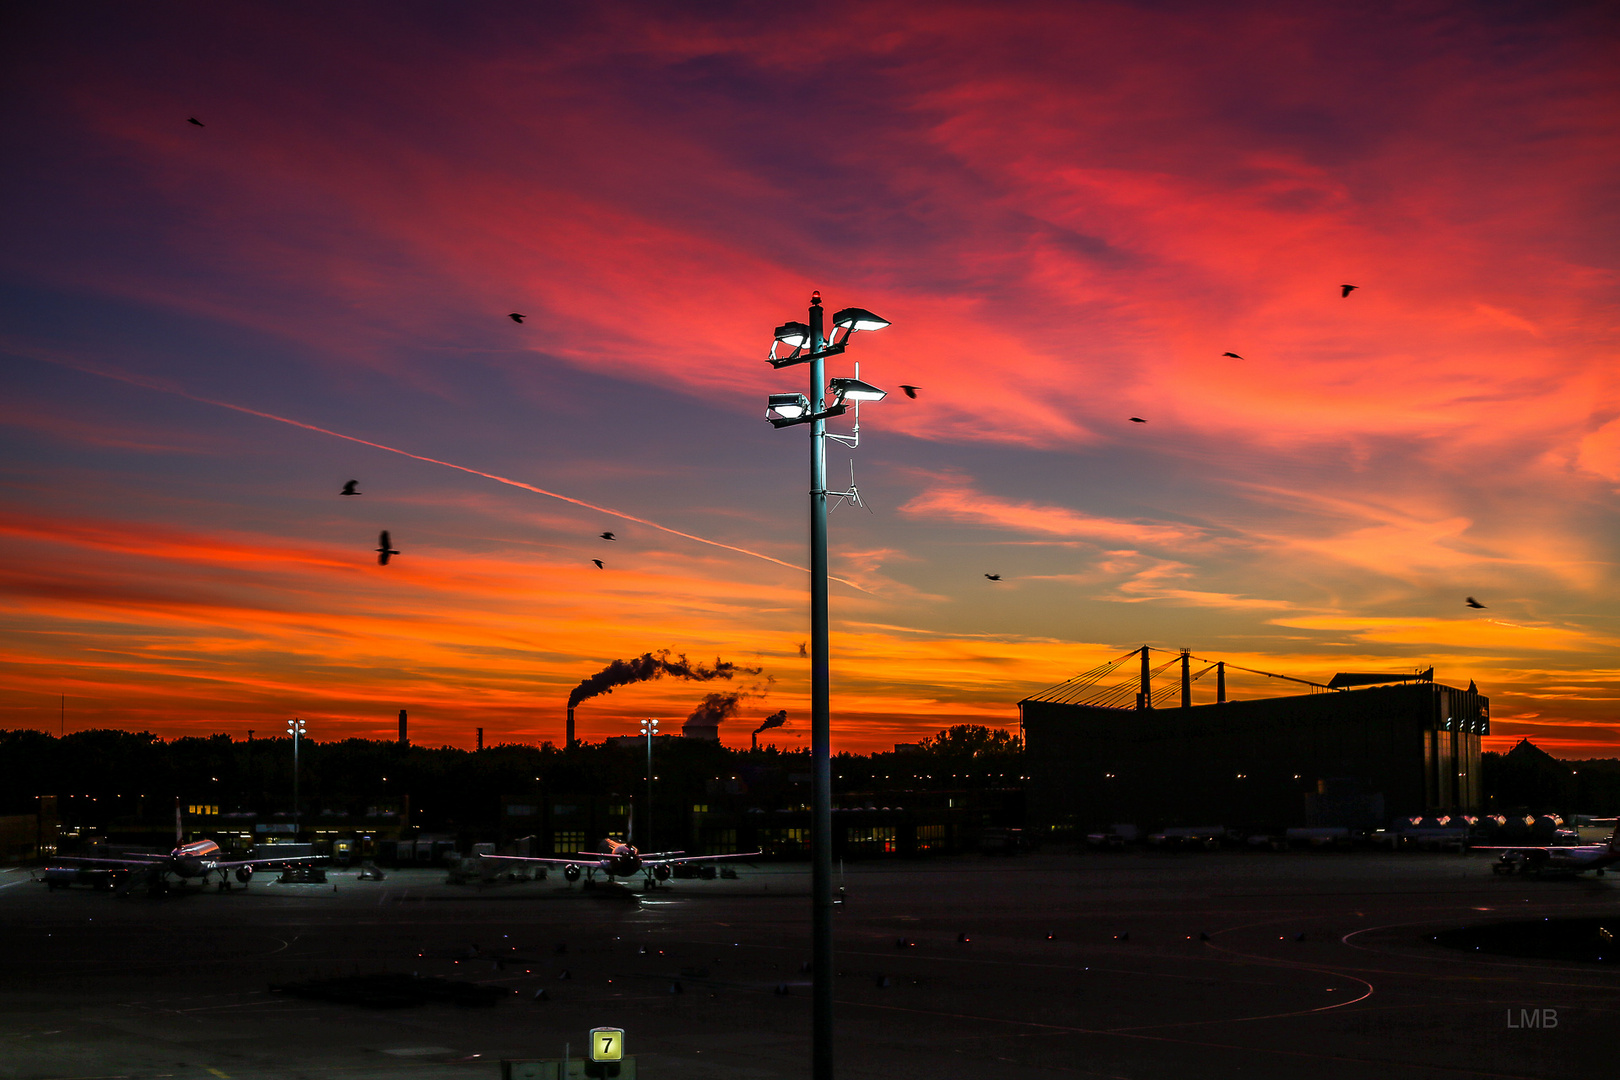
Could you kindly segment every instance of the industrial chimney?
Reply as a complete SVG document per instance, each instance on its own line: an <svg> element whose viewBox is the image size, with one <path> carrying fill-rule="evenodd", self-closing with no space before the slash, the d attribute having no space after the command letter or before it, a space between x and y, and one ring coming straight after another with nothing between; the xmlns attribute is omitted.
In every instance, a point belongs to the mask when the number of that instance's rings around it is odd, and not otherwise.
<svg viewBox="0 0 1620 1080"><path fill-rule="evenodd" d="M408 746L407 710L401 708L398 713L398 742L400 746Z"/></svg>
<svg viewBox="0 0 1620 1080"><path fill-rule="evenodd" d="M566 748L571 749L575 746L575 729L574 708L571 704L567 709L566 728Z"/></svg>
<svg viewBox="0 0 1620 1080"><path fill-rule="evenodd" d="M483 739L483 728L479 726L476 730L476 749L480 751L484 748Z"/></svg>

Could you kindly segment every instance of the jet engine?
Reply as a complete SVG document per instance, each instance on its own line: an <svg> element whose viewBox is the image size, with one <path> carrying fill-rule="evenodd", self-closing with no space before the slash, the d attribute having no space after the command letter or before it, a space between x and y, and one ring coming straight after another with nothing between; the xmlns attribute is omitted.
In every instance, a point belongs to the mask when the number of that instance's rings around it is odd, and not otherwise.
<svg viewBox="0 0 1620 1080"><path fill-rule="evenodd" d="M664 881L670 878L671 874L671 867L667 864L658 864L653 869L653 876L659 881Z"/></svg>
<svg viewBox="0 0 1620 1080"><path fill-rule="evenodd" d="M574 864L566 864L563 869L563 873L566 880L570 882L574 882L579 880L581 876L581 868Z"/></svg>
<svg viewBox="0 0 1620 1080"><path fill-rule="evenodd" d="M249 882L253 874L253 868L250 866L240 866L234 869L234 874L237 880L244 885Z"/></svg>

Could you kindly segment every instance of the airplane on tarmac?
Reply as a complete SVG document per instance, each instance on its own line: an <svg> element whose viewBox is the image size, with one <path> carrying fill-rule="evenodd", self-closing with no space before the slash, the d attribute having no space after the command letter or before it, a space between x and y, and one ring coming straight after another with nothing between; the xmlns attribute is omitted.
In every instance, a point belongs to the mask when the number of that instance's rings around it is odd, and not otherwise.
<svg viewBox="0 0 1620 1080"><path fill-rule="evenodd" d="M214 841L205 839L185 844L179 805L175 810L176 846L169 854L125 853L113 858L77 856L58 856L58 862L122 868L130 873L117 891L126 896L137 880L144 877L152 895L161 895L168 890L168 874L181 879L198 878L205 887L210 874L219 873L218 887L221 892L230 890L230 872L245 888L257 867L272 864L308 863L323 860L325 856L309 856L229 860L220 858L221 850Z"/></svg>
<svg viewBox="0 0 1620 1080"><path fill-rule="evenodd" d="M530 864L561 866L566 880L572 882L584 877L588 887L594 884L594 876L598 873L604 874L609 881L616 877L632 877L638 873L645 875L645 889L655 888L657 882L668 880L677 864L751 858L762 855L761 851L744 853L698 856L688 856L680 851L644 854L631 844L605 837L598 852L577 852L572 859L520 856L480 855L483 859Z"/></svg>
<svg viewBox="0 0 1620 1080"><path fill-rule="evenodd" d="M1602 877L1606 868L1620 862L1620 820L1617 820L1615 831L1606 843L1562 847L1552 846L1477 847L1472 850L1489 850L1502 852L1497 862L1492 865L1493 873L1500 875L1518 874L1523 875L1579 874L1589 870Z"/></svg>

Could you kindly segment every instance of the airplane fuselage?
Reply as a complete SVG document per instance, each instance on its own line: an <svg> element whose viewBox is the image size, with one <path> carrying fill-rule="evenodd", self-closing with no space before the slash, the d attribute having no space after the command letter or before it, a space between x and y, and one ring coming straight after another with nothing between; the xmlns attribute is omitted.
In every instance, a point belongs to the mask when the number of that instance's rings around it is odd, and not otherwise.
<svg viewBox="0 0 1620 1080"><path fill-rule="evenodd" d="M1496 868L1497 873L1578 874L1590 870L1602 874L1605 869L1620 862L1620 850L1612 843L1560 848L1541 848L1509 849L1499 858Z"/></svg>
<svg viewBox="0 0 1620 1080"><path fill-rule="evenodd" d="M177 847L170 853L170 864L166 869L177 876L184 878L201 877L214 871L220 850L215 842L208 840L201 840Z"/></svg>
<svg viewBox="0 0 1620 1080"><path fill-rule="evenodd" d="M598 864L600 868L611 876L628 877L642 872L642 863L636 848L627 844L617 844Z"/></svg>

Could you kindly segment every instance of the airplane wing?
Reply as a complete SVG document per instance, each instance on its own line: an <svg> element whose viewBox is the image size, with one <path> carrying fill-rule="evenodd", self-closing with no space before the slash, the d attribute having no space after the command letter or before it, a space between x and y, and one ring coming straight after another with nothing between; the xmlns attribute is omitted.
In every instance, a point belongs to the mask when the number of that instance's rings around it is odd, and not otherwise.
<svg viewBox="0 0 1620 1080"><path fill-rule="evenodd" d="M132 854L121 858L103 858L76 856L56 856L56 861L64 862L111 865L135 868L148 867L170 861L168 856Z"/></svg>
<svg viewBox="0 0 1620 1080"><path fill-rule="evenodd" d="M651 856L641 856L641 865L671 865L695 862L753 858L763 856L762 850L753 852L698 856L687 856L682 853L662 853Z"/></svg>
<svg viewBox="0 0 1620 1080"><path fill-rule="evenodd" d="M241 866L278 865L315 862L328 860L329 856L290 856L278 858L261 858L241 860L221 861L216 861L212 864L215 869L233 869Z"/></svg>
<svg viewBox="0 0 1620 1080"><path fill-rule="evenodd" d="M590 857L559 858L553 857L540 857L493 855L481 853L479 857L483 859L524 863L562 866L573 865L600 865L603 857L601 853L590 853Z"/></svg>

